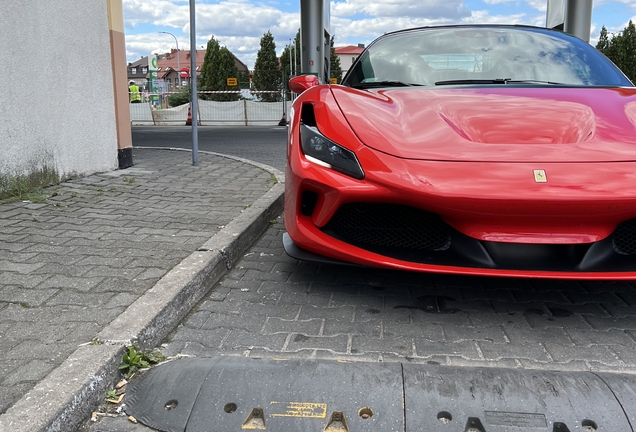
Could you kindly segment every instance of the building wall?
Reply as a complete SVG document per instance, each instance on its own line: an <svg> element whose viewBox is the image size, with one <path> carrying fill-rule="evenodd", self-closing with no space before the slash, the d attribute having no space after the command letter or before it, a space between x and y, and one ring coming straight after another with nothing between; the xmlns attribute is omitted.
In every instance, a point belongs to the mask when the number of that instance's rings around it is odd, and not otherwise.
<svg viewBox="0 0 636 432"><path fill-rule="evenodd" d="M117 144L107 5L106 1L48 0L44 1L3 0L0 18L0 44L4 48L0 59L0 75L3 81L0 108L0 180L18 176L28 176L43 170L53 173L61 179L69 177L107 171L117 168ZM77 76L86 77L79 81Z"/></svg>
<svg viewBox="0 0 636 432"><path fill-rule="evenodd" d="M352 65L354 60L359 56L355 54L346 53L344 54L338 54L342 71L343 71L343 77Z"/></svg>

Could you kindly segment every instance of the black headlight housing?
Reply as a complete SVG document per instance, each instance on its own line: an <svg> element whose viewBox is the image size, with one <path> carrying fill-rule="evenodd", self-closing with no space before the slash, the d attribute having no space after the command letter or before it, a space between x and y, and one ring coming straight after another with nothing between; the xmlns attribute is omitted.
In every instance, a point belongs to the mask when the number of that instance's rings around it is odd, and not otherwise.
<svg viewBox="0 0 636 432"><path fill-rule="evenodd" d="M300 136L302 149L305 156L310 161L342 173L357 179L364 179L364 173L360 164L355 154L351 151L341 146L327 138L315 127L300 123Z"/></svg>

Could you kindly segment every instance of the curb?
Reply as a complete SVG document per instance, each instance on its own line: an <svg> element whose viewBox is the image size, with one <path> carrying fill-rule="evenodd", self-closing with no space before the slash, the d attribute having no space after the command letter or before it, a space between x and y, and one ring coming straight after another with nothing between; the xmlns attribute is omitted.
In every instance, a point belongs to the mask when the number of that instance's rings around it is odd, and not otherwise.
<svg viewBox="0 0 636 432"><path fill-rule="evenodd" d="M87 419L119 377L118 367L127 346L135 342L142 348L156 347L214 286L269 227L270 221L279 215L283 210L284 174L275 168L241 158L210 152L199 152L237 160L260 168L272 174L278 182L260 198L206 242L202 247L184 259L164 276L149 290L135 301L119 316L96 336L102 344L96 345L86 344L81 346L0 417L0 430L63 432L76 430ZM182 149L152 148L154 149L190 151Z"/></svg>

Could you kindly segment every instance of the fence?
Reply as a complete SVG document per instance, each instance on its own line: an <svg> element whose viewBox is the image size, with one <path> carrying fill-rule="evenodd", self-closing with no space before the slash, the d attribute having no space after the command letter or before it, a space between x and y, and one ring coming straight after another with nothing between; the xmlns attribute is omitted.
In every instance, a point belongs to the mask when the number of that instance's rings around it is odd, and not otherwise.
<svg viewBox="0 0 636 432"><path fill-rule="evenodd" d="M231 93L240 94L252 98L235 101L221 102L197 99L198 111L198 125L278 125L283 118L287 118L292 101L280 102L266 102L258 101L257 97L261 94L278 92L242 92L200 92L199 94ZM130 108L131 121L133 125L158 125L185 124L188 114L189 103L173 107L166 107L166 93L160 95L156 94L144 95L143 99L147 102L129 104Z"/></svg>

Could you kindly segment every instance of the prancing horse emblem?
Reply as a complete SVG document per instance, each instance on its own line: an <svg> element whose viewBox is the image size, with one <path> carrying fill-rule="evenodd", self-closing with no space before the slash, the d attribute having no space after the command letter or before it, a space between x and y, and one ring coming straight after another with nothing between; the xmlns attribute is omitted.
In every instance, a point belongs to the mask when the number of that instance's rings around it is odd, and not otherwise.
<svg viewBox="0 0 636 432"><path fill-rule="evenodd" d="M534 170L533 169L535 182L540 183L542 183L547 182L547 177L545 172L546 171L541 169L539 170Z"/></svg>

